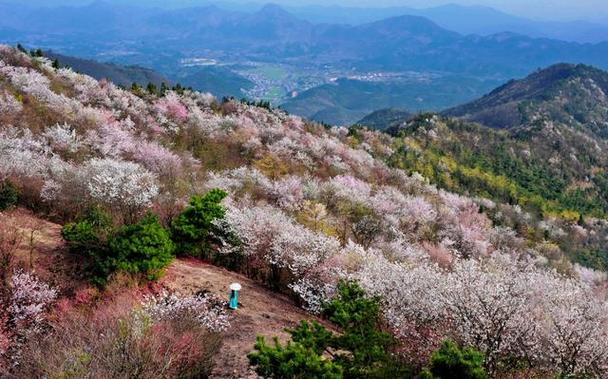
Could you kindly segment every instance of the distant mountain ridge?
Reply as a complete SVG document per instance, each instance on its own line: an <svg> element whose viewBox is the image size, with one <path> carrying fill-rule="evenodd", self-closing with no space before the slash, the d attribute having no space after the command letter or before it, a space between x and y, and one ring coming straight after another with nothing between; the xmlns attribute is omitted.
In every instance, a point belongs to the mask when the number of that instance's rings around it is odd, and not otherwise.
<svg viewBox="0 0 608 379"><path fill-rule="evenodd" d="M304 20L276 5L269 4L251 12L208 6L174 9L119 5L109 2L96 2L84 7L39 8L0 3L0 11L6 16L0 19L0 42L53 49L64 55L80 56L127 65L145 65L173 80L191 79L197 89L238 97L272 98L275 103L296 114L330 123L351 124L375 110L390 107L404 108L414 111L437 111L475 99L509 78L520 78L537 68L561 62L582 63L608 69L608 43L582 44L543 38L534 38L510 32L487 35L464 35L447 29L422 16L401 15L359 25L317 24ZM184 67L183 60L194 59L208 60L214 68L202 64L194 68ZM264 65L280 65L278 78L264 76Z"/></svg>
<svg viewBox="0 0 608 379"><path fill-rule="evenodd" d="M356 124L368 127L375 130L385 130L397 123L404 122L415 116L413 114L407 111L399 109L391 108L376 111L366 116L357 122Z"/></svg>
<svg viewBox="0 0 608 379"><path fill-rule="evenodd" d="M123 66L115 64L98 62L93 60L74 57L55 53L51 51L43 54L50 59L57 59L61 65L65 65L71 68L75 71L92 77L98 80L106 79L119 86L128 87L135 83L145 87L149 83L153 83L158 87L163 83L171 86L173 82L151 69L138 66Z"/></svg>
<svg viewBox="0 0 608 379"><path fill-rule="evenodd" d="M567 41L585 43L596 43L608 40L608 25L599 22L579 21L538 21L506 13L490 7L475 5L467 6L452 3L428 8L394 7L385 7L381 8L313 5L287 7L291 12L298 16L311 22L332 23L341 23L357 25L372 22L391 17L402 15L408 15L425 17L444 28L463 34L476 34L485 36L505 32L515 32L532 37L552 38Z"/></svg>
<svg viewBox="0 0 608 379"><path fill-rule="evenodd" d="M444 115L458 117L496 128L512 128L544 120L558 121L565 124L578 125L590 128L600 136L608 137L608 72L586 65L558 64L536 72L521 80L513 80L475 101L445 111Z"/></svg>
<svg viewBox="0 0 608 379"><path fill-rule="evenodd" d="M176 49L180 51L192 47L223 50L228 54L238 54L244 57L273 60L298 57L321 62L344 61L363 68L445 70L452 72L472 72L484 74L524 75L532 69L561 61L583 62L607 67L608 44L583 45L548 39L537 39L515 34L498 34L487 36L466 36L443 28L426 18L418 16L402 15L360 25L315 24L302 20L276 5L268 4L255 13L231 11L212 6L186 9L170 10L113 5L99 1L86 7L36 8L21 8L2 5L7 16L0 20L0 29L20 30L26 43L31 39L55 43L58 37L65 41L78 38L81 44L94 40L93 50L106 49L105 45L120 39L138 38L147 49L159 49L162 44L169 51ZM43 37L39 34L53 32Z"/></svg>

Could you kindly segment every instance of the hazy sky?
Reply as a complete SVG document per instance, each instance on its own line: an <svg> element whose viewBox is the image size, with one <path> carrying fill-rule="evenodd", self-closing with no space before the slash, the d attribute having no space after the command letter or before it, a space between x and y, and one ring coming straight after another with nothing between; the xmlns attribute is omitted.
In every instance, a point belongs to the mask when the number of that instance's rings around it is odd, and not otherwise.
<svg viewBox="0 0 608 379"><path fill-rule="evenodd" d="M314 4L356 6L372 6L376 7L389 6L427 7L451 3L456 3L466 5L481 5L493 7L510 13L530 18L547 19L601 19L608 22L608 0L217 0L104 0L114 2L127 3L136 2L140 4L153 3L167 4L184 3L210 3L227 1L234 3L244 2L249 3L259 3L272 2L280 4L297 5ZM35 3L40 4L65 3L78 4L89 3L95 0L19 0L25 3Z"/></svg>
<svg viewBox="0 0 608 379"><path fill-rule="evenodd" d="M600 18L608 17L608 0L446 0L328 0L275 0L274 2L279 3L300 4L305 3L354 5L361 6L403 6L426 7L450 3L456 3L466 5L483 5L488 6L519 15L537 18L552 19Z"/></svg>

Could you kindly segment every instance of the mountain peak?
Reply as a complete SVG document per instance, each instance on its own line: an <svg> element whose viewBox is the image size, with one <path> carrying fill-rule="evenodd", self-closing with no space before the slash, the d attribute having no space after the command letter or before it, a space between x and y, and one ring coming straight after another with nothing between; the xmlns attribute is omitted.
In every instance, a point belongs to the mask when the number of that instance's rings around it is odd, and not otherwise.
<svg viewBox="0 0 608 379"><path fill-rule="evenodd" d="M605 110L608 106L608 73L594 67L581 64L559 63L533 73L523 79L510 81L477 100L445 111L445 115L460 117L481 123L491 127L504 128L510 128L528 124L536 120L544 118L558 121L568 125L580 124L585 125L593 129L608 120ZM607 132L597 130L603 135Z"/></svg>
<svg viewBox="0 0 608 379"><path fill-rule="evenodd" d="M362 28L372 31L379 31L395 33L399 35L403 33L411 33L419 35L430 35L450 37L459 35L457 33L444 29L434 22L424 17L411 15L401 15L363 25Z"/></svg>
<svg viewBox="0 0 608 379"><path fill-rule="evenodd" d="M293 17L292 15L279 5L275 3L267 3L256 13L261 14L268 16L274 17L281 16Z"/></svg>
<svg viewBox="0 0 608 379"><path fill-rule="evenodd" d="M411 15L401 15L392 17L382 20L375 22L377 23L381 23L397 25L401 24L402 25L406 24L407 25L423 25L431 27L435 27L440 28L437 24L429 19L421 16Z"/></svg>

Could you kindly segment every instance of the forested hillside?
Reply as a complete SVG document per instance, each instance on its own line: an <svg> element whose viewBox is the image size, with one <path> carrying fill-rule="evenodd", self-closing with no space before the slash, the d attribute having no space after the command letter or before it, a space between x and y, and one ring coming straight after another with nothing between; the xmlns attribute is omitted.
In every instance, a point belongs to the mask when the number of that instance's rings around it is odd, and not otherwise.
<svg viewBox="0 0 608 379"><path fill-rule="evenodd" d="M443 115L423 114L413 118L408 115L382 121L373 114L360 123L376 129L384 129L396 137L395 153L390 160L393 167L399 167L410 173L417 172L428 178L439 187L460 193L492 199L498 202L520 206L538 219L547 218L592 226L597 232L581 240L567 233L559 238L548 238L560 245L575 260L605 270L608 264L606 250L604 222L608 208L607 170L605 128L608 118L605 113L608 76L606 72L588 66L560 64L538 71L524 79L509 82L476 101L445 111ZM526 233L546 238L541 229L526 224Z"/></svg>
<svg viewBox="0 0 608 379"><path fill-rule="evenodd" d="M510 128L544 122L560 123L584 131L592 132L603 138L608 137L606 125L608 114L606 110L608 103L608 73L596 68L584 65L558 64L536 72L521 80L512 80L476 101L453 108L443 113L449 116L456 116L497 128Z"/></svg>
<svg viewBox="0 0 608 379"><path fill-rule="evenodd" d="M279 111L181 89L160 94L119 89L114 84L53 67L50 61L0 46L0 207L4 213L20 208L60 224L69 266L56 258L47 270L38 269L28 254L14 254L18 229L0 224L0 298L7 306L0 309L0 375L11 377L137 377L205 377L213 374L213 363L235 317L247 314L248 301L242 309L227 311L226 302L211 291L176 293L171 283L190 280L188 270L165 272L175 257L222 266L296 302L309 313L323 318L325 324L303 323L290 330L291 344L275 344L251 340L249 360L253 371L264 377L382 378L387 377L444 378L446 371L462 373L462 377L606 377L608 373L608 311L606 299L606 274L573 262L559 241L568 238L574 245L604 239L601 214L587 213L595 218L567 217L572 207L557 201L535 213L516 205L517 190L492 202L490 190L467 194L457 185L450 191L431 183L435 173L407 157L413 151L432 167L454 167L437 149L451 149L451 145L424 146L415 133L425 133L432 138L452 138L452 131L437 117L414 119L407 135L393 137L376 131L328 127ZM515 180L553 181L551 174L524 171ZM55 272L68 272L67 279L59 280Z"/></svg>
<svg viewBox="0 0 608 379"><path fill-rule="evenodd" d="M393 130L397 135L395 151L390 160L392 166L401 168L410 173L419 172L440 187L463 194L491 199L499 203L516 205L529 213L528 217L514 223L506 222L532 239L551 241L559 245L576 261L603 270L608 269L608 257L606 253L606 218L608 207L606 180L606 142L559 124L545 123L510 131L498 131L470 123L432 115L423 115ZM568 232L553 230L540 220L552 220L558 224L574 223L591 229L592 233L579 234L578 230L573 229ZM498 223L505 222L502 211L487 209L487 213Z"/></svg>
<svg viewBox="0 0 608 379"><path fill-rule="evenodd" d="M344 125L351 124L377 109L393 107L415 111L438 111L476 98L510 78L521 78L536 69L561 62L582 63L607 68L608 44L600 42L607 29L593 24L567 23L530 27L530 20L506 18L490 10L455 6L440 7L431 12L394 9L368 19L375 10L328 8L320 12L331 14L330 19L309 21L293 6L290 12L275 4L231 5L229 1L175 2L155 6L148 1L140 1L136 7L132 1L75 1L64 7L30 0L26 4L22 1L3 1L0 5L0 42L39 47L69 56L81 57L128 66L136 65L151 68L173 82L205 92L210 91L220 98L224 96L269 101L295 114L322 122ZM346 21L357 13L364 13L367 21L351 24ZM539 31L546 27L554 31L547 34ZM593 43L567 42L582 39Z"/></svg>

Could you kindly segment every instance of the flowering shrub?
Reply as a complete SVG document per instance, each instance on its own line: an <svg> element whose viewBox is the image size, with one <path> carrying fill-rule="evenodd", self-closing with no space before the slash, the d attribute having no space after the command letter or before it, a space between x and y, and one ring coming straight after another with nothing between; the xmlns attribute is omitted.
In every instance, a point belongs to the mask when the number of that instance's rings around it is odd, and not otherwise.
<svg viewBox="0 0 608 379"><path fill-rule="evenodd" d="M214 332L220 332L224 331L230 326L229 317L225 308L225 302L217 297L208 294L202 295L195 295L187 297L180 297L174 294L164 293L161 295L149 298L144 304L144 310L150 315L153 320L168 320L183 317L187 315L195 320L203 327Z"/></svg>
<svg viewBox="0 0 608 379"><path fill-rule="evenodd" d="M152 316L133 299L121 297L105 302L85 312L74 310L53 322L52 332L39 341L31 341L24 347L24 359L22 365L14 370L17 377L56 377L87 376L108 378L125 377L150 377L159 378L194 377L209 377L213 364L213 359L220 347L222 340L222 335L207 328L199 320L202 307L190 307L198 313L179 312L168 317L157 318Z"/></svg>
<svg viewBox="0 0 608 379"><path fill-rule="evenodd" d="M18 271L12 276L11 287L11 300L9 304L8 311L10 315L11 322L14 322L17 326L30 332L35 332L40 325L42 320L42 314L55 299L57 295L56 291L30 274L22 271Z"/></svg>
<svg viewBox="0 0 608 379"><path fill-rule="evenodd" d="M55 70L45 59L33 59L11 48L0 46L0 107L3 124L0 128L0 182L10 179L22 193L21 203L59 219L71 221L93 206L103 208L115 222L136 222L146 209L160 210L179 252L207 257L294 296L305 308L317 313L334 294L341 279L356 280L368 295L379 297L383 321L399 342L399 351L419 367L426 365L430 355L448 337L464 349L473 347L484 354L484 368L493 376L503 371L529 369L539 376L607 376L606 274L570 263L560 246L601 246L608 235L608 223L600 219L581 219L576 226L525 212L518 206L467 197L438 189L414 169L434 178L443 172L430 170L416 158L425 152L423 145L371 131L325 127L282 112L230 101L218 104L211 96L189 91L139 97L106 81L99 82L67 69ZM95 234L92 221L68 225L63 233L71 236L70 248L103 242L103 257L112 256L106 245L114 226ZM142 353L141 345L150 342L151 329L141 328L136 318L129 318L129 343ZM62 366L66 358L87 372L97 360L83 353L81 361L65 348L55 361L60 374L73 369ZM384 163L399 149L406 151L408 165L403 166L411 175ZM204 300L168 300L166 310L189 309ZM163 316L154 322L163 338L179 327ZM608 264L604 256L585 247L587 253L578 263ZM123 245L130 252L148 251L147 242ZM104 348L125 340L116 333L104 340ZM65 345L82 347L94 339L90 337ZM10 333L0 330L0 346L6 346ZM112 368L105 365L99 376L113 377ZM191 196L216 188L209 197ZM429 139L438 140L434 130L424 132ZM436 167L452 164L443 158ZM104 325L109 330L118 330L114 324ZM463 173L475 178L479 171Z"/></svg>
<svg viewBox="0 0 608 379"><path fill-rule="evenodd" d="M2 363L6 363L10 366L19 366L22 362L22 347L31 338L36 337L44 331L46 313L57 296L57 291L31 274L23 271L15 271L12 276L8 288L4 288L5 284L0 282L2 300L5 305L0 311L0 373L4 372Z"/></svg>
<svg viewBox="0 0 608 379"><path fill-rule="evenodd" d="M156 184L156 177L136 163L109 159L91 159L84 168L86 179L86 186L91 197L101 204L121 212L131 219L140 210L150 205L154 197L158 195L159 190Z"/></svg>

